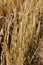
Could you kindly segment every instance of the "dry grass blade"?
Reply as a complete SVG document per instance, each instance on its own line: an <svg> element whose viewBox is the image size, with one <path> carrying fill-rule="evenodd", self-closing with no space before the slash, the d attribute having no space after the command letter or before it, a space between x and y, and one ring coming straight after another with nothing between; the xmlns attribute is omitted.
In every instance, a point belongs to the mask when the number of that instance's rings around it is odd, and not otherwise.
<svg viewBox="0 0 43 65"><path fill-rule="evenodd" d="M0 65L43 65L43 0L0 0Z"/></svg>

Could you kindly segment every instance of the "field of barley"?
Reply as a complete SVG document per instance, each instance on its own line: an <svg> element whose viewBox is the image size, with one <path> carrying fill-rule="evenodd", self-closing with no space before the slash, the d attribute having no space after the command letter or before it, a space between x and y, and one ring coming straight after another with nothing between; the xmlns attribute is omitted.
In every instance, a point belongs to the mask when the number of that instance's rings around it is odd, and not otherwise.
<svg viewBox="0 0 43 65"><path fill-rule="evenodd" d="M43 0L0 0L0 65L43 65Z"/></svg>

